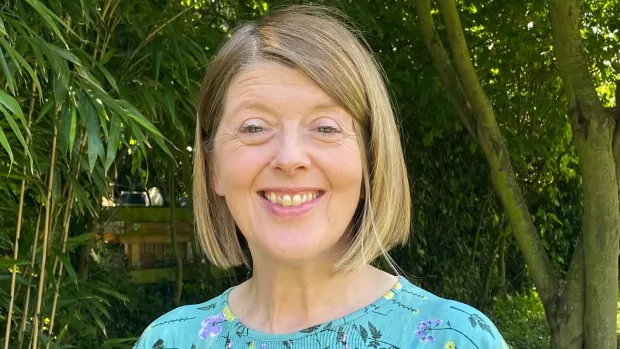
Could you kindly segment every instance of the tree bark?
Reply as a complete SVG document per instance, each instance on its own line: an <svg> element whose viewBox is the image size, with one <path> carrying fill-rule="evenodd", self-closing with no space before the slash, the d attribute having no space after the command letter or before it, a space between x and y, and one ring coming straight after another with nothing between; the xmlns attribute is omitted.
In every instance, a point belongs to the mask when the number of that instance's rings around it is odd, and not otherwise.
<svg viewBox="0 0 620 349"><path fill-rule="evenodd" d="M618 231L620 220L616 166L612 146L616 123L610 112L606 110L598 97L581 40L580 27L580 0L555 0L548 3L552 29L555 54L569 106L569 115L575 144L579 158L584 191L583 248L585 290L584 299L584 348L611 349L617 347L616 328L616 317L618 282L618 254L619 238Z"/></svg>
<svg viewBox="0 0 620 349"><path fill-rule="evenodd" d="M518 245L530 269L534 282L538 289L543 304L547 307L551 307L557 290L558 282L557 276L545 251L518 184L511 165L508 151L496 121L494 110L475 73L464 36L460 20L454 0L439 0L447 31L457 76L455 79L459 81L466 100L471 109L476 120L474 132L490 166L492 182L503 206ZM430 12L430 0L418 0L418 11L422 12L419 17L426 17L426 23L433 24ZM439 43L439 39L436 35L436 29L429 29L423 29L426 38L430 34L435 33L435 37L427 38L426 41Z"/></svg>
<svg viewBox="0 0 620 349"><path fill-rule="evenodd" d="M438 0L443 17L453 58L451 62L438 36L431 14L430 0L417 0L417 6L424 38L442 82L450 94L458 115L461 120L480 145L490 166L492 182L503 207L518 246L528 266L542 302L552 334L552 341L557 348L579 349L583 347L584 272L584 258L582 252L585 245L580 243L574 254L567 281L561 283L547 255L527 207L510 162L508 151L496 121L495 112L476 75L468 49L454 0ZM612 309L615 311L615 300Z"/></svg>

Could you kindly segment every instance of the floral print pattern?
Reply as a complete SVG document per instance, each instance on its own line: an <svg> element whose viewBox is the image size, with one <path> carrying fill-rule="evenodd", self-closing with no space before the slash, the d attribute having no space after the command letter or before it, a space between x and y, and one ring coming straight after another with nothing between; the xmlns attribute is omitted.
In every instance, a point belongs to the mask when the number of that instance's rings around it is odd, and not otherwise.
<svg viewBox="0 0 620 349"><path fill-rule="evenodd" d="M441 320L427 320L419 322L419 329L414 332L419 341L423 343L435 342L435 338L432 335L432 330L444 322Z"/></svg>
<svg viewBox="0 0 620 349"><path fill-rule="evenodd" d="M229 290L206 303L178 308L164 315L149 325L135 345L134 349L270 349L415 349L505 349L509 348L488 318L473 308L461 303L440 298L412 284L401 276L398 282L382 297L373 303L346 316L293 333L272 335L255 331L244 325L231 310L227 303Z"/></svg>
<svg viewBox="0 0 620 349"><path fill-rule="evenodd" d="M210 316L201 322L201 328L199 332L199 336L202 340L208 337L216 337L222 332L222 328L219 324L225 321L225 317L223 313L215 316Z"/></svg>

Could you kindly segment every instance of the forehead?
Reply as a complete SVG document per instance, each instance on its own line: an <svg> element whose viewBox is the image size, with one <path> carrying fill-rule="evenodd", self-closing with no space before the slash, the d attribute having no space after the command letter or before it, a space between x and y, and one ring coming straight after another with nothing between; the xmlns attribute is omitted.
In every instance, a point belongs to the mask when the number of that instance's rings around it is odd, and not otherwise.
<svg viewBox="0 0 620 349"><path fill-rule="evenodd" d="M304 112L308 109L325 108L336 108L340 106L332 98L304 73L296 69L269 62L260 62L247 67L240 71L232 80L228 90L225 105L225 115L244 109L273 109L277 110L285 108L289 111L291 107L300 112Z"/></svg>

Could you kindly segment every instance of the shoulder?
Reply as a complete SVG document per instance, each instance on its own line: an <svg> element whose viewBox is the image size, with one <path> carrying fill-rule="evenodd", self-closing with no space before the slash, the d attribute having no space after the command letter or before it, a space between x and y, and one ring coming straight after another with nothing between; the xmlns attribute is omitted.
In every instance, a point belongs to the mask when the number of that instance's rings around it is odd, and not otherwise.
<svg viewBox="0 0 620 349"><path fill-rule="evenodd" d="M135 343L133 349L161 349L169 347L177 347L192 338L205 337L209 336L208 330L215 328L214 323L209 326L204 326L205 322L212 323L216 322L217 318L222 317L223 309L223 299L228 291L203 303L180 306L162 315L150 323Z"/></svg>
<svg viewBox="0 0 620 349"><path fill-rule="evenodd" d="M433 343L432 348L451 349L507 349L508 347L493 322L483 313L469 305L456 301L439 297L412 284L407 281L402 281L402 301L410 304L416 308L415 316L412 318L414 334L413 339L415 343Z"/></svg>

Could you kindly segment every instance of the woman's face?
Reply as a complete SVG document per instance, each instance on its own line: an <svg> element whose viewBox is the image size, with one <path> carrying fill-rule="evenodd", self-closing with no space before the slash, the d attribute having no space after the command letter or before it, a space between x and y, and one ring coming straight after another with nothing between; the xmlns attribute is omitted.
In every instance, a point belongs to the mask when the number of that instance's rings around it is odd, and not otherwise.
<svg viewBox="0 0 620 349"><path fill-rule="evenodd" d="M362 163L353 118L309 78L297 70L273 63L257 63L243 70L234 78L227 92L224 113L216 134L215 142L213 175L215 192L224 197L235 221L248 242L254 262L301 264L316 260L327 261L337 258L338 244L349 225L359 202L362 182Z"/></svg>

